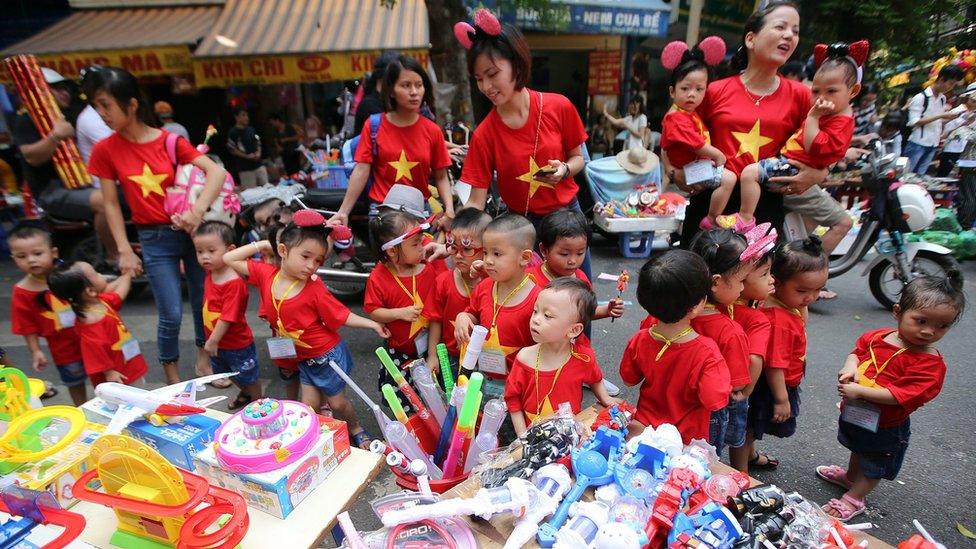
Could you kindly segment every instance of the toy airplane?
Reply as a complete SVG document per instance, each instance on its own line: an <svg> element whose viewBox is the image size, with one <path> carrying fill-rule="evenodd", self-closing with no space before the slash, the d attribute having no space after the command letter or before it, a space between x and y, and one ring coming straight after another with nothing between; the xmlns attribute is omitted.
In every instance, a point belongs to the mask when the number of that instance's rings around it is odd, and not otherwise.
<svg viewBox="0 0 976 549"><path fill-rule="evenodd" d="M168 418L192 415L206 412L205 408L226 398L226 396L216 396L197 401L196 392L202 389L205 384L215 380L231 377L237 373L226 373L205 376L152 390L148 390L113 382L100 383L95 389L95 394L108 404L119 406L104 434L118 434L133 421L144 416L152 425L161 426L166 423Z"/></svg>

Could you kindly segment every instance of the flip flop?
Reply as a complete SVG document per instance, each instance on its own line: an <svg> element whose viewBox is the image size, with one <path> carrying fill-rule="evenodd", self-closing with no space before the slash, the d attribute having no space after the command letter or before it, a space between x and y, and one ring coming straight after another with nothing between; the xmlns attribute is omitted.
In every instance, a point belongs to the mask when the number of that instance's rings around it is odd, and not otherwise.
<svg viewBox="0 0 976 549"><path fill-rule="evenodd" d="M53 386L47 386L45 392L40 395L39 398L41 400L46 400L54 397L58 395L59 393L58 389Z"/></svg>
<svg viewBox="0 0 976 549"><path fill-rule="evenodd" d="M230 387L234 384L230 380L226 378L217 379L208 383L208 385L218 389L225 389Z"/></svg>
<svg viewBox="0 0 976 549"><path fill-rule="evenodd" d="M851 488L852 484L847 475L847 470L837 465L824 465L816 467L815 471L818 477L830 483L848 490Z"/></svg>
<svg viewBox="0 0 976 549"><path fill-rule="evenodd" d="M230 411L234 411L238 410L242 408L251 402L250 398L242 392L239 392L237 396L233 401L228 404L227 409Z"/></svg>
<svg viewBox="0 0 976 549"><path fill-rule="evenodd" d="M845 493L840 499L836 498L832 499L826 504L821 507L826 514L828 510L833 510L838 515L828 515L842 522L846 522L864 513L866 509L866 502L858 500Z"/></svg>
<svg viewBox="0 0 976 549"><path fill-rule="evenodd" d="M780 463L778 459L773 458L766 454L761 452L757 452L756 456L750 459L747 466L751 469L764 470L775 470ZM760 459L765 458L764 462L760 463Z"/></svg>
<svg viewBox="0 0 976 549"><path fill-rule="evenodd" d="M372 440L372 438L367 431L364 429L354 434L350 435L351 441L355 446L361 449L365 450L369 450L370 443Z"/></svg>

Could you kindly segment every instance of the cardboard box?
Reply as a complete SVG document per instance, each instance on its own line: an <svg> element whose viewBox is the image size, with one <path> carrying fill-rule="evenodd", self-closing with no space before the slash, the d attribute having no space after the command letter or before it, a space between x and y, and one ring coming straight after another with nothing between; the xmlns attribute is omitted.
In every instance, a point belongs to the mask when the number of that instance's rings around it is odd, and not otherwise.
<svg viewBox="0 0 976 549"><path fill-rule="evenodd" d="M142 419L133 422L122 432L145 443L156 450L175 466L190 471L194 471L193 455L205 448L213 441L215 432L220 427L220 421L201 414L184 417L182 421L157 427ZM96 398L84 403L81 407L87 419L91 422L108 425L115 411L106 405L101 399Z"/></svg>
<svg viewBox="0 0 976 549"><path fill-rule="evenodd" d="M194 456L197 472L207 478L211 483L239 493L246 499L249 506L282 519L286 518L296 506L324 481L350 452L349 437L346 422L319 416L321 434L316 444L305 457L277 470L255 474L235 473L222 468L217 461L212 444Z"/></svg>
<svg viewBox="0 0 976 549"><path fill-rule="evenodd" d="M63 508L67 508L79 501L73 497L72 488L75 481L91 467L89 457L92 443L102 434L104 428L99 425L88 423L75 441L57 453L32 463L26 463L3 476L3 481L11 480L18 485L35 490L45 490L51 492Z"/></svg>

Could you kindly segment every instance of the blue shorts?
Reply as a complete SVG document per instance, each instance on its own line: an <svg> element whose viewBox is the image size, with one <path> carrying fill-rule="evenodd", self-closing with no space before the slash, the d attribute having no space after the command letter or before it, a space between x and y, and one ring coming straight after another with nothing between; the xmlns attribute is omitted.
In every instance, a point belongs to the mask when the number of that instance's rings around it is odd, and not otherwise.
<svg viewBox="0 0 976 549"><path fill-rule="evenodd" d="M787 394L791 409L791 417L782 423L776 423L772 422L774 403L773 396L764 375L760 375L754 390L749 399L747 426L757 440L761 440L766 433L781 438L788 438L795 433L800 404L800 387L787 387Z"/></svg>
<svg viewBox="0 0 976 549"><path fill-rule="evenodd" d="M56 365L59 376L63 384L68 387L83 385L87 381L87 376L83 362L79 361L62 365Z"/></svg>
<svg viewBox="0 0 976 549"><path fill-rule="evenodd" d="M792 176L799 173L798 169L789 164L789 159L784 156L774 157L760 160L758 164L758 169L759 183L764 186L768 185L770 177L788 176Z"/></svg>
<svg viewBox="0 0 976 549"><path fill-rule="evenodd" d="M748 418L749 404L748 398L740 401L730 400L726 409L728 412L728 423L724 443L732 448L739 448L745 445Z"/></svg>
<svg viewBox="0 0 976 549"><path fill-rule="evenodd" d="M230 378L239 388L251 385L258 381L260 370L258 365L255 345L253 342L244 348L233 350L219 349L216 357L210 357L210 363L215 373L228 373L235 372L239 374Z"/></svg>
<svg viewBox="0 0 976 549"><path fill-rule="evenodd" d="M729 422L729 408L727 406L711 412L709 427L709 443L716 448L716 453L721 455L724 445Z"/></svg>
<svg viewBox="0 0 976 549"><path fill-rule="evenodd" d="M841 445L850 450L853 455L857 457L860 468L866 478L894 480L901 469L910 438L910 419L906 419L902 424L888 428L879 428L877 434L846 422L839 420L838 439Z"/></svg>
<svg viewBox="0 0 976 549"><path fill-rule="evenodd" d="M345 343L341 339L338 344L325 354L299 362L299 376L301 385L316 387L327 396L335 396L344 390L346 383L333 369L330 365L330 361L334 361L347 374L353 369L353 363L351 355Z"/></svg>

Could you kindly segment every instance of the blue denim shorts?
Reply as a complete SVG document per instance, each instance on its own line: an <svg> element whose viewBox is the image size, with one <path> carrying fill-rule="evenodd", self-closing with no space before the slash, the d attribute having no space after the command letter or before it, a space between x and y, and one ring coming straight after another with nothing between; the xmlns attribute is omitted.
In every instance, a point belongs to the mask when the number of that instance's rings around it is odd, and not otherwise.
<svg viewBox="0 0 976 549"><path fill-rule="evenodd" d="M748 428L757 440L761 440L766 433L781 438L788 438L795 433L800 407L800 387L787 387L787 394L791 409L791 415L789 419L781 423L772 422L774 403L773 396L764 376L760 375L754 390L749 399L748 416Z"/></svg>
<svg viewBox="0 0 976 549"><path fill-rule="evenodd" d="M215 373L228 373L235 372L239 374L229 379L239 387L250 386L257 381L259 377L260 369L258 365L255 345L252 341L250 345L240 349L231 350L219 349L216 357L210 357L210 363Z"/></svg>
<svg viewBox="0 0 976 549"><path fill-rule="evenodd" d="M789 159L783 156L776 157L760 160L758 164L758 169L759 183L764 186L768 185L770 177L787 176L792 176L799 173L798 169L789 164Z"/></svg>
<svg viewBox="0 0 976 549"><path fill-rule="evenodd" d="M728 423L724 441L727 446L734 448L739 448L745 445L748 418L749 404L748 398L740 401L730 400L726 409L728 412Z"/></svg>
<svg viewBox="0 0 976 549"><path fill-rule="evenodd" d="M344 381L333 369L330 365L330 361L334 361L347 374L353 369L353 363L351 355L344 341L340 341L336 346L323 355L300 361L299 368L300 384L315 387L321 391L327 396L334 396L343 391L346 385Z"/></svg>
<svg viewBox="0 0 976 549"><path fill-rule="evenodd" d="M857 457L862 473L868 478L894 480L901 469L908 446L911 432L910 427L910 419L906 419L902 424L888 428L879 428L877 434L846 422L839 420L838 439L841 445L848 449Z"/></svg>
<svg viewBox="0 0 976 549"><path fill-rule="evenodd" d="M725 442L729 421L729 409L727 405L721 409L713 411L711 413L709 425L709 443L716 448L716 452L721 455Z"/></svg>
<svg viewBox="0 0 976 549"><path fill-rule="evenodd" d="M79 361L62 365L56 365L59 376L63 384L68 387L83 385L87 381L87 376L83 362Z"/></svg>

